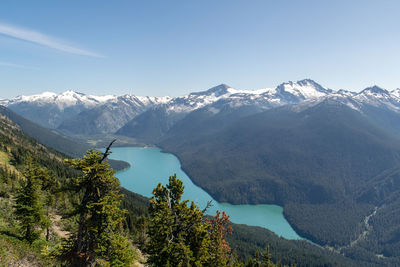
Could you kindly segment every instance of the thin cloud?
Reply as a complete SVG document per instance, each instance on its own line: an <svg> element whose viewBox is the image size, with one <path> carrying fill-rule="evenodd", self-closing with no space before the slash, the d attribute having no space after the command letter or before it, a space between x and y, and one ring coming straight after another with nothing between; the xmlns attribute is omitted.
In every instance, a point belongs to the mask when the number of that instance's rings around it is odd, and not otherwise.
<svg viewBox="0 0 400 267"><path fill-rule="evenodd" d="M101 55L87 50L86 50L75 47L67 44L48 35L38 32L31 30L21 28L0 23L0 34L22 40L27 41L38 44L68 53L79 55L94 57L105 57Z"/></svg>
<svg viewBox="0 0 400 267"><path fill-rule="evenodd" d="M11 67L17 68L30 69L37 69L32 67L31 67L18 64L8 62L0 61L0 66Z"/></svg>

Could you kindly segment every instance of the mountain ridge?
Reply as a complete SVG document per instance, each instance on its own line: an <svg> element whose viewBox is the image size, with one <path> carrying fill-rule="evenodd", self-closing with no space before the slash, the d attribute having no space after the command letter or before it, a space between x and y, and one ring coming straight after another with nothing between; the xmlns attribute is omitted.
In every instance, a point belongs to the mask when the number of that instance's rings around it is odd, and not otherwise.
<svg viewBox="0 0 400 267"><path fill-rule="evenodd" d="M121 132L126 132L127 125L139 115L145 112L164 109L167 114L171 112L173 117L177 114L181 117L195 110L208 107L216 113L222 106L229 106L234 109L243 106L256 106L259 110L264 110L277 107L326 97L330 98L335 97L343 100L347 99L347 105L358 110L363 103L374 105L384 105L393 110L400 111L400 89L388 91L377 86L371 86L357 93L341 89L337 91L327 88L310 79L304 79L296 82L290 81L282 83L273 88L267 88L255 90L243 90L235 89L225 84L221 84L204 91L190 93L186 95L175 97L144 97L131 94L98 96L88 95L69 90L60 94L45 92L41 94L29 96L21 96L10 99L0 100L0 104L6 106L15 112L47 128L58 129L68 134L113 134L124 128Z"/></svg>

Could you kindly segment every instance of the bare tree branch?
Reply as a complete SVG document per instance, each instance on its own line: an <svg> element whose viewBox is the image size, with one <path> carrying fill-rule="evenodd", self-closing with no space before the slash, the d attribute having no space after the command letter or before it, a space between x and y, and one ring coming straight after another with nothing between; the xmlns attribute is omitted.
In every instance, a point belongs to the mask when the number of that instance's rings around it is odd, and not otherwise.
<svg viewBox="0 0 400 267"><path fill-rule="evenodd" d="M212 201L213 200L209 200L206 205L206 206L202 211L203 215L212 205L213 207Z"/></svg>
<svg viewBox="0 0 400 267"><path fill-rule="evenodd" d="M115 139L112 141L111 142L106 149L105 153L103 153L103 156L99 163L103 162L112 152L110 151L111 147L113 144L117 139Z"/></svg>

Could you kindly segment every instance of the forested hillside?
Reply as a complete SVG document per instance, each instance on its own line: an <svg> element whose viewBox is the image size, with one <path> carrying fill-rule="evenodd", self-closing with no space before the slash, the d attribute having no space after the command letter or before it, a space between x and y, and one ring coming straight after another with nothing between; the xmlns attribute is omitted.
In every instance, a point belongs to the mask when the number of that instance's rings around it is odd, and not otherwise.
<svg viewBox="0 0 400 267"><path fill-rule="evenodd" d="M3 115L0 115L1 162L0 169L0 202L1 206L0 227L0 263L7 265L25 265L32 266L55 265L62 262L81 265L81 254L76 254L78 258L73 257L75 248L71 243L75 237L74 231L94 231L89 228L83 228L87 223L91 224L102 218L113 217L112 221L107 222L107 227L116 226L121 222L122 234L129 236L129 248L120 237L107 231L101 234L91 241L102 246L102 251L94 246L95 255L90 252L91 244L82 252L89 257L85 260L95 260L99 266L108 266L107 262L113 262L120 266L127 266L124 262L128 262L133 257L137 257L131 248L132 244L144 248L149 241L147 234L148 215L147 206L148 200L135 194L122 190L127 196L120 205L129 211L122 221L118 219L118 206L112 206L119 202L116 192L112 193L102 200L109 207L98 211L105 214L98 218L95 216L83 217L79 215L83 212L90 214L100 202L82 206L83 201L88 201L96 195L105 193L119 184L116 178L112 178L113 171L100 162L93 165L91 171L87 172L83 169L86 164L95 164L90 159L101 159L99 153L91 152L84 159L69 160L67 166L64 162L65 155L42 145L22 132L20 128ZM197 222L204 225L204 230L214 228L202 219L202 213L197 213L201 220ZM94 186L100 182L95 195L90 194L90 183ZM108 242L115 243L115 247L107 247ZM104 182L110 183L107 187L99 186ZM91 234L81 240L90 240ZM67 236L69 241L62 241ZM98 182L96 177L101 178ZM117 255L126 255L122 257Z"/></svg>
<svg viewBox="0 0 400 267"><path fill-rule="evenodd" d="M71 156L79 157L83 155L89 147L82 144L77 143L66 138L62 136L56 132L49 129L36 124L29 120L17 114L6 107L0 106L0 114L6 116L16 124L26 133L40 142L55 149Z"/></svg>
<svg viewBox="0 0 400 267"><path fill-rule="evenodd" d="M63 160L66 156L42 145L22 132L19 127L2 115L0 119L1 157L1 169L0 200L1 206L0 241L2 245L0 252L0 262L4 264L27 264L31 266L52 265L56 263L57 259L51 256L57 249L61 239L76 228L75 220L70 215L75 203L79 200L81 194L76 194L68 190L62 190L67 186L69 178L79 176L80 172L66 166ZM347 266L356 265L357 263L332 252L327 251L304 242L286 240L278 237L268 230L255 227L233 225L233 236L227 235L233 253L238 255L238 259L246 266L255 266L261 260L261 255L265 250L266 246L270 245L270 257L272 261L287 264L295 263L299 266L315 265L334 266ZM14 215L14 202L26 174L28 158L32 158L39 168L44 169L56 179L58 185L49 209L50 218L47 235L43 232L40 238L31 244L25 240L21 234L19 220ZM124 224L131 242L140 248L145 249L148 242L147 229L149 222L149 200L126 190L120 189L124 196L120 207L128 210ZM253 257L257 252L260 258Z"/></svg>
<svg viewBox="0 0 400 267"><path fill-rule="evenodd" d="M83 143L79 143L61 135L54 130L49 129L41 126L15 113L9 109L0 105L0 114L7 116L10 120L21 128L26 134L35 139L41 143L65 154L72 157L79 157L83 155L91 146ZM110 164L114 169L119 170L129 167L129 164L123 161L114 160L110 160Z"/></svg>
<svg viewBox="0 0 400 267"><path fill-rule="evenodd" d="M291 202L310 203L332 203L349 195L356 198L353 193L364 183L368 182L382 172L399 164L400 142L381 129L376 127L365 118L349 108L324 102L298 113L287 108L275 109L241 119L215 133L205 135L189 134L194 131L187 131L184 138L181 130L174 136L161 141L163 148L176 153L182 158L183 164L196 182L203 185L219 199L233 203L273 203L283 204ZM239 195L223 192L227 189L236 190L242 188L241 184L252 187L255 191L246 190ZM202 168L191 168L195 164Z"/></svg>
<svg viewBox="0 0 400 267"><path fill-rule="evenodd" d="M399 254L396 248L400 241L396 233L400 227L393 221L389 222L386 217L398 204L400 157L400 143L398 138L390 128L381 127L385 122L382 116L371 117L332 99L328 99L316 104L308 104L278 108L238 119L232 123L221 127L215 126L213 130L185 131L183 126L178 127L181 131L170 131L159 144L164 150L174 153L180 158L183 168L195 182L220 201L234 203L272 203L284 206L284 214L297 232L319 244L332 246L356 258L369 254L371 258L376 258L380 254L398 261ZM215 125L212 118L200 122L199 127L192 123L198 129L209 129L208 126ZM377 224L385 224L385 230Z"/></svg>
<svg viewBox="0 0 400 267"><path fill-rule="evenodd" d="M1 208L0 239L1 244L0 249L0 263L6 265L22 265L41 266L55 263L55 262L40 251L46 246L46 242L38 240L32 243L22 241L21 229L15 214L14 209L16 198L25 178L25 171L29 161L33 161L39 166L46 169L51 175L57 179L54 183L60 185L61 181L78 174L77 172L72 169L66 167L63 162L65 155L48 148L40 144L36 141L23 133L20 128L3 115L0 115L0 131L1 149L0 153L1 157L0 170L1 170L0 197ZM64 233L60 227L58 219L62 210L66 210L70 203L69 199L73 199L73 196L63 195L67 198L61 198L59 194L55 194L54 205L51 210L54 216L52 220L53 224L49 229L49 239L51 243L57 242Z"/></svg>

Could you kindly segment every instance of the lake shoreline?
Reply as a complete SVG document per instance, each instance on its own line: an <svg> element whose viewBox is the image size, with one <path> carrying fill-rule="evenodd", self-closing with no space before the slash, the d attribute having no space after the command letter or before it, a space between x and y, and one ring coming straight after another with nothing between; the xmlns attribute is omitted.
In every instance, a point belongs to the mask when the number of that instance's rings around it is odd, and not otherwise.
<svg viewBox="0 0 400 267"><path fill-rule="evenodd" d="M178 178L182 179L185 185L185 191L184 198L195 201L198 206L203 207L208 200L212 200L214 204L208 214L213 215L216 210L225 210L231 217L231 221L236 224L246 224L250 226L257 226L265 228L284 238L294 240L304 240L293 228L288 222L283 214L283 207L273 204L260 204L256 205L246 204L241 204L237 205L228 203L221 203L217 200L201 187L195 184L182 167L179 157L160 148L155 146L143 147L130 147L116 147L110 157L113 159L122 159L132 165L130 169L118 172L116 175L121 182L121 186L132 192L148 197L150 196L153 189L159 182L164 183L168 183L168 177L174 173L177 173ZM153 178L148 176L148 172L152 173ZM157 168L152 167L156 163Z"/></svg>
<svg viewBox="0 0 400 267"><path fill-rule="evenodd" d="M274 205L278 206L282 208L282 214L285 219L292 228L300 237L308 242L310 242L315 245L319 246L319 245L308 239L310 238L305 237L299 233L300 231L297 226L291 223L284 211L284 205L282 206L276 203L250 203L252 202L246 203L238 203L222 202L218 202L220 203L224 203L232 205L264 205L262 204L269 205ZM161 152L174 155L179 160L181 164L181 168L195 185L201 188L209 194L217 201L219 201L217 196L215 196L200 185L195 182L189 175L190 171L185 168L182 164L182 160L178 155L171 151L169 151L161 146L151 146L153 147L161 149Z"/></svg>

